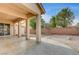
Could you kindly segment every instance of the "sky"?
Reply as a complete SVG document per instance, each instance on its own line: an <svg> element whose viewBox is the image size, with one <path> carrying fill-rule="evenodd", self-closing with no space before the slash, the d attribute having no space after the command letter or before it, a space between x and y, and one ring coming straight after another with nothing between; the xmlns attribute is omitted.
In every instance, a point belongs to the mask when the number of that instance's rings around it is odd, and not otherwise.
<svg viewBox="0 0 79 59"><path fill-rule="evenodd" d="M46 21L47 24L49 22L51 17L56 15L61 9L67 7L71 9L75 16L75 18L73 22L73 25L77 25L75 24L79 22L79 3L43 3L43 6L46 12L43 16L42 14L42 18Z"/></svg>

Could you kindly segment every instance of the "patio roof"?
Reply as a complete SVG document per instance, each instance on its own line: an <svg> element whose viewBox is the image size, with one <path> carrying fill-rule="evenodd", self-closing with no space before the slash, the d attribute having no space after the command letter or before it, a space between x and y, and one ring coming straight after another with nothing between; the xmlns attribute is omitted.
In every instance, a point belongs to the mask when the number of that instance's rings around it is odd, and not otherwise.
<svg viewBox="0 0 79 59"><path fill-rule="evenodd" d="M29 26L30 22L29 20L31 20L28 18L35 17L36 21L36 41L37 43L41 41L41 15L45 13L45 11L42 5L43 4L35 3L2 3L4 4L0 4L0 20L1 18L0 23L3 23L4 25L1 27L5 27L5 24L10 24L9 25L9 31L6 29L7 32L12 33L9 35L17 35L19 38L22 34L23 33L20 33L24 31L24 33L26 29L27 34L26 32L25 34L26 36L26 40L29 39L30 35L30 24ZM21 20L25 20L25 26L25 30L22 30L20 29L21 25L20 22ZM15 26L14 26L17 21L17 23L18 25L16 29L17 29L15 33ZM2 32L1 30L1 35L3 33L5 37L5 31ZM8 29L8 26L7 27ZM4 28L3 29L4 31Z"/></svg>
<svg viewBox="0 0 79 59"><path fill-rule="evenodd" d="M38 6L36 8L35 4L30 3L32 4L28 4L24 3L26 4L22 3L17 3L11 4L13 3L9 4L11 3L2 3L4 4L0 4L0 19L14 20L18 18L22 18L26 19L33 16L38 14L39 13L44 14L45 12L44 8L43 8L42 4L37 3L36 5ZM32 5L33 5L33 6L32 7Z"/></svg>
<svg viewBox="0 0 79 59"><path fill-rule="evenodd" d="M37 3L38 7L40 8L41 14L44 14L46 12L42 4L43 3Z"/></svg>

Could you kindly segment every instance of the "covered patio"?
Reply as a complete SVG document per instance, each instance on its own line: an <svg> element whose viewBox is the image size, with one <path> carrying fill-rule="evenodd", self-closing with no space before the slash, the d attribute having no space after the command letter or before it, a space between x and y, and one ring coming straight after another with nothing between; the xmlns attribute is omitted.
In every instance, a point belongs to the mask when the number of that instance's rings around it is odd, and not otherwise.
<svg viewBox="0 0 79 59"><path fill-rule="evenodd" d="M38 3L28 3L30 4L25 3L21 4L23 3L14 4L10 3L11 4L6 3L8 4L3 3L5 4L0 4L0 54L3 55L1 54L5 55L3 54L9 55L13 54L17 55L15 54L20 55L60 55L64 54L67 55L74 54L72 55L76 54L75 55L79 54L79 53L78 53L70 47L69 46L58 41L54 40L54 38L53 38L54 36L46 36L42 37L41 34L41 15L45 13L45 11L42 5ZM31 36L30 33L30 23L29 25L30 18L32 18L33 16L36 20L36 37L29 37ZM36 44L39 43L41 44Z"/></svg>
<svg viewBox="0 0 79 59"><path fill-rule="evenodd" d="M33 3L28 3L30 4L25 3L21 4L23 3L17 3L13 4L9 3L11 4L7 3L8 4L3 3L5 4L0 4L0 40L2 36L3 38L6 37L10 37L14 36L12 37L17 36L18 38L23 36L23 34L26 38L26 40L29 40L30 36L30 28L29 24L30 18L35 17L36 21L36 41L37 43L41 41L41 15L45 13L45 11L42 5L43 4L35 3L37 4Z"/></svg>
<svg viewBox="0 0 79 59"><path fill-rule="evenodd" d="M6 55L4 54L9 55L13 54L11 55L16 54L20 54L25 52L23 51L26 51L31 48L37 45L39 44L37 44L35 39L33 40L34 39L26 40L25 37L19 37L19 38L16 36L10 36L12 37L8 36L10 37L1 37L0 40L0 55Z"/></svg>

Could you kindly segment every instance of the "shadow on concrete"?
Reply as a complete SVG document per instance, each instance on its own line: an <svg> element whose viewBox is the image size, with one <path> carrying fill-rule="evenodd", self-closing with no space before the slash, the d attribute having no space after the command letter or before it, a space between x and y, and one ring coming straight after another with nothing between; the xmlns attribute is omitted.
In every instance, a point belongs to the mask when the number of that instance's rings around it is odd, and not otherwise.
<svg viewBox="0 0 79 59"><path fill-rule="evenodd" d="M19 56L19 54L22 55L78 55L79 53L78 53L75 51L73 49L64 47L57 45L52 44L44 42L39 43L41 44L36 44L30 48L26 50L25 51L18 54ZM34 41L34 43L35 43L35 42ZM30 44L31 44L31 43L30 42Z"/></svg>

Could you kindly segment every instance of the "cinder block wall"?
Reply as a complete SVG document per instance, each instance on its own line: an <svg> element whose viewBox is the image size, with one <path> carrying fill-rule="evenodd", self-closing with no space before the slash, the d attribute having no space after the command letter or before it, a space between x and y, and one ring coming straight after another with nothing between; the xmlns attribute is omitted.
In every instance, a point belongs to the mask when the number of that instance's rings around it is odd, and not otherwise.
<svg viewBox="0 0 79 59"><path fill-rule="evenodd" d="M55 35L53 34L62 35L79 35L79 28L75 27L68 27L66 28L48 28L42 29L42 34L49 35ZM31 30L31 33L34 34L35 34L36 31L35 30Z"/></svg>
<svg viewBox="0 0 79 59"><path fill-rule="evenodd" d="M69 27L67 28L55 28L49 29L45 29L41 32L44 34L58 34L61 35L59 34L66 35L79 35L79 28L73 27Z"/></svg>

